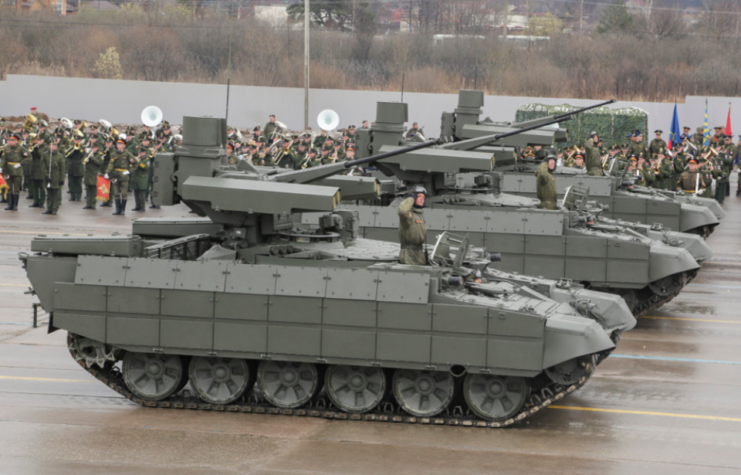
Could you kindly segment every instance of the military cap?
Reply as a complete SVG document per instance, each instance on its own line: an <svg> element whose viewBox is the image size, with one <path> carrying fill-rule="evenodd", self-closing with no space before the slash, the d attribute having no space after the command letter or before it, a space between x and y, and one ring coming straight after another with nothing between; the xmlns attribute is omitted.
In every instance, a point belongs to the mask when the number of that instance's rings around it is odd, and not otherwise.
<svg viewBox="0 0 741 475"><path fill-rule="evenodd" d="M228 142L226 146L232 149L233 150L234 150L234 146L235 147L233 142Z"/></svg>
<svg viewBox="0 0 741 475"><path fill-rule="evenodd" d="M348 128L348 130L352 130L356 129L356 126L354 125L349 125Z"/></svg>
<svg viewBox="0 0 741 475"><path fill-rule="evenodd" d="M634 136L632 132L630 133L625 136L626 138L630 138Z"/></svg>
<svg viewBox="0 0 741 475"><path fill-rule="evenodd" d="M170 130L171 126L170 125L167 121L163 121L162 126L161 126L163 130Z"/></svg>
<svg viewBox="0 0 741 475"><path fill-rule="evenodd" d="M116 140L116 144L121 143L126 144L126 142L125 138L121 137L120 137Z"/></svg>
<svg viewBox="0 0 741 475"><path fill-rule="evenodd" d="M315 148L311 147L307 150L307 154L316 154L317 152Z"/></svg>
<svg viewBox="0 0 741 475"><path fill-rule="evenodd" d="M255 126L252 130L254 131L252 132L258 131L262 130L260 129L262 128L259 125Z"/></svg>
<svg viewBox="0 0 741 475"><path fill-rule="evenodd" d="M589 136L592 137L596 135L598 135L596 131L595 132L594 130L590 132Z"/></svg>
<svg viewBox="0 0 741 475"><path fill-rule="evenodd" d="M688 134L681 134L680 138L682 139L680 140L687 140L691 139L692 136Z"/></svg>
<svg viewBox="0 0 741 475"><path fill-rule="evenodd" d="M352 146L348 146L350 147L347 147L346 151L353 151L354 153L355 149L353 146Z"/></svg>
<svg viewBox="0 0 741 475"><path fill-rule="evenodd" d="M724 128L721 126L717 126L713 128L716 130L718 130Z"/></svg>
<svg viewBox="0 0 741 475"><path fill-rule="evenodd" d="M580 153L576 153L573 158L575 159L578 158L584 159L584 155L583 154L579 152Z"/></svg>
<svg viewBox="0 0 741 475"><path fill-rule="evenodd" d="M690 130L690 127L685 126L684 125L683 130Z"/></svg>
<svg viewBox="0 0 741 475"><path fill-rule="evenodd" d="M532 152L528 152L524 155L527 159L527 157L533 157L534 159L535 155L533 152Z"/></svg>
<svg viewBox="0 0 741 475"><path fill-rule="evenodd" d="M82 121L78 119L76 119L72 122L77 125L82 123Z"/></svg>
<svg viewBox="0 0 741 475"><path fill-rule="evenodd" d="M633 153L631 154L630 154L628 158L633 161L638 161L638 160L637 156Z"/></svg>
<svg viewBox="0 0 741 475"><path fill-rule="evenodd" d="M20 141L21 140L21 136L15 132L8 137L10 139L14 139L18 141Z"/></svg>
<svg viewBox="0 0 741 475"><path fill-rule="evenodd" d="M74 140L81 140L83 137L84 139L84 134L78 129L72 132L72 133Z"/></svg>
<svg viewBox="0 0 741 475"><path fill-rule="evenodd" d="M327 135L327 137L325 139L325 144L328 141L334 141L334 140L331 136Z"/></svg>
<svg viewBox="0 0 741 475"><path fill-rule="evenodd" d="M615 144L613 144L610 148L610 150L618 150L620 149L619 145Z"/></svg>
<svg viewBox="0 0 741 475"><path fill-rule="evenodd" d="M256 139L256 142L261 143L265 143L266 141L265 137L261 136Z"/></svg>
<svg viewBox="0 0 741 475"><path fill-rule="evenodd" d="M694 157L692 157L688 159L688 163L693 163L697 164L698 162L696 158Z"/></svg>
<svg viewBox="0 0 741 475"><path fill-rule="evenodd" d="M34 106L29 109L32 111L37 111L37 107L35 106Z"/></svg>
<svg viewBox="0 0 741 475"><path fill-rule="evenodd" d="M631 136L635 137L642 136L642 132L641 131L636 129L633 133L633 135Z"/></svg>
<svg viewBox="0 0 741 475"><path fill-rule="evenodd" d="M658 134L663 134L663 131L659 129L658 129L653 133Z"/></svg>

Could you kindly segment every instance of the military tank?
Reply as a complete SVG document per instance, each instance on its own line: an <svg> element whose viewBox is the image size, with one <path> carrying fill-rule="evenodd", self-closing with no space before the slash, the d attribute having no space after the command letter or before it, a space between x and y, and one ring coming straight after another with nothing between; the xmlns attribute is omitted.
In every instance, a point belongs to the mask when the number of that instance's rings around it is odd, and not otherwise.
<svg viewBox="0 0 741 475"><path fill-rule="evenodd" d="M595 216L604 213L604 205L599 213L586 213L587 199L579 199L580 205L558 211L537 210L537 200L499 193L501 174L491 172L494 159L491 153L450 150L446 144L404 153L374 164L380 172L403 183L387 200L346 203L345 208L358 210L363 237L394 242L398 240L396 209L405 192L417 185L424 186L428 193L425 216L430 244L440 232L467 233L472 244L502 253L502 261L494 264L499 270L556 279L567 278L593 289L620 294L637 317L644 316L673 299L696 275L700 265L683 246L693 250L700 260L712 255L708 247L691 240L669 239L653 240L649 236L612 223L595 224ZM369 131L361 131L369 153L399 151L404 144L402 134L408 111L404 103L378 103L376 120ZM505 132L505 138L514 138L527 130ZM473 140L490 143L494 141L492 135ZM461 175L469 179L466 186L457 186Z"/></svg>
<svg viewBox="0 0 741 475"><path fill-rule="evenodd" d="M694 233L706 238L726 215L715 200L694 197L690 198L674 192L664 192L638 187L627 188L617 176L600 177L588 176L585 171L560 167L555 173L558 194L561 199L568 187L588 188L593 199L606 206L605 217L647 224L659 223L664 227L677 231ZM515 124L496 123L487 119L480 121L484 97L481 91L461 90L458 107L453 113L443 112L441 123L441 137L459 144L445 144L445 148L491 153L496 157L494 170L503 171L502 192L530 197L536 196L534 169L540 164L535 161L519 161L513 150L528 145L540 145L547 147L565 139L565 129L542 129L512 136L493 145L485 139L493 134L502 134L515 130L525 130L541 124L552 123L554 119L568 120L572 113Z"/></svg>
<svg viewBox="0 0 741 475"><path fill-rule="evenodd" d="M222 119L185 117L182 146L173 153L158 154L154 174L154 196L163 207L181 202L199 214L199 218L136 220L130 236L39 236L32 241L31 252L20 255L35 294L50 315L49 331L67 330L70 355L90 374L131 401L146 407L208 410L409 423L504 427L525 419L582 386L615 347L622 332L634 327L635 320L620 297L588 290L576 284L502 273L488 267L497 257L468 243L468 237L442 233L428 250L429 266L411 266L398 263L399 245L358 238L357 213L337 210L343 187L315 184L364 161L347 162L277 175L225 169L226 122ZM296 225L299 213L322 212L313 231ZM370 157L371 161L389 158L393 153Z"/></svg>

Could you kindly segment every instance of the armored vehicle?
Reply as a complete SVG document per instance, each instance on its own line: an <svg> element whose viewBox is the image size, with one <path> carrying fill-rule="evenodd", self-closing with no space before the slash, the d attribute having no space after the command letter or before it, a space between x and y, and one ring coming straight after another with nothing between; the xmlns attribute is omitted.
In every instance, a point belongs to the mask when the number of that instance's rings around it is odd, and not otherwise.
<svg viewBox="0 0 741 475"><path fill-rule="evenodd" d="M636 316L643 316L672 299L696 276L699 265L689 252L681 248L687 241L676 239L656 240L614 224L598 226L594 222L594 215L586 212L587 198L582 198L579 205L558 211L536 210L537 200L498 193L501 174L491 173L493 158L491 153L451 150L445 145L407 152L375 164L379 171L401 181L408 190L419 184L427 190L425 218L428 231L428 242L433 243L439 232L467 233L472 244L502 253L502 261L494 265L500 270L555 279L568 278L594 289L616 293L623 296ZM406 103L379 103L376 120L369 131L362 131L371 153L399 151L402 143L403 124L407 118ZM394 242L398 240L396 208L404 192L402 188L390 201L363 202L345 206L358 211L363 237ZM711 253L705 244L691 246L702 260ZM465 186L458 186L457 178L465 174L470 178ZM507 133L509 138L519 135L523 130ZM484 137L481 141L492 142L492 137Z"/></svg>
<svg viewBox="0 0 741 475"><path fill-rule="evenodd" d="M694 233L707 237L726 214L715 200L693 197L689 199L673 192L667 193L634 187L629 189L615 176L599 177L587 176L585 171L559 168L554 174L560 199L568 187L589 188L591 197L605 206L605 217L647 224L659 223L665 227L677 231ZM512 136L494 145L484 142L492 134L529 129L535 125L551 123L556 119L568 120L572 113L515 124L507 124L478 120L482 111L484 97L482 91L469 91L461 90L458 107L453 113L443 112L441 124L441 138L451 141L459 141L461 144L446 144L445 148L457 148L461 150L473 150L495 154L495 170L503 172L502 192L532 197L536 195L535 177L533 173L539 163L517 160L514 148L529 145L540 145L547 147L565 139L565 129L542 129Z"/></svg>
<svg viewBox="0 0 741 475"><path fill-rule="evenodd" d="M163 206L183 202L201 218L176 220L158 219L137 220L129 236L38 237L32 241L32 253L20 255L35 292L50 315L49 330L67 330L70 353L86 371L125 397L147 407L180 408L417 423L503 427L522 420L583 385L599 363L614 349L621 333L636 324L620 297L587 290L575 284L501 273L488 268L495 256L469 245L467 237L442 233L429 249L429 266L409 266L398 263L399 245L358 238L356 212L335 210L344 187L314 184L363 161L339 163L278 175L225 170L225 120L185 117L183 145L172 154L157 154L154 195ZM295 225L303 212L323 212L311 230Z"/></svg>

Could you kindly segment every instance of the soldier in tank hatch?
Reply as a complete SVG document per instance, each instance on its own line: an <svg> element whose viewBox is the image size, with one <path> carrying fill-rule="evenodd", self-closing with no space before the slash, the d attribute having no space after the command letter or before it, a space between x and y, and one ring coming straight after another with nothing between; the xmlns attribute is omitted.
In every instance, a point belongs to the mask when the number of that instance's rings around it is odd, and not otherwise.
<svg viewBox="0 0 741 475"><path fill-rule="evenodd" d="M427 229L424 220L423 211L426 195L426 191L423 187L419 186L414 189L412 196L407 197L400 203L398 208L399 222L399 232L401 248L399 255L399 261L402 264L413 265L426 265L427 261L424 249L424 245L426 238Z"/></svg>
<svg viewBox="0 0 741 475"><path fill-rule="evenodd" d="M556 157L553 155L549 155L536 171L537 196L540 201L540 208L548 210L556 210L557 191L553 173L556 167ZM579 152L576 157L584 158Z"/></svg>

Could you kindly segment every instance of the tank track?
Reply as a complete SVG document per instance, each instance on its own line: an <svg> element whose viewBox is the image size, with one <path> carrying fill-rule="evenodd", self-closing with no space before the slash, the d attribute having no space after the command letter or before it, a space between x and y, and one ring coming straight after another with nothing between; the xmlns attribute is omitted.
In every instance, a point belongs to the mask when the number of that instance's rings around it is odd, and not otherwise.
<svg viewBox="0 0 741 475"><path fill-rule="evenodd" d="M396 402L383 401L376 410L362 414L352 414L341 411L331 404L327 398L318 397L309 402L305 407L294 409L283 409L268 404L254 390L238 402L226 405L216 405L202 402L187 390L182 390L163 401L146 401L132 394L125 385L122 373L112 362L103 368L90 368L83 359L78 359L72 340L72 335L68 332L68 347L71 355L81 367L98 380L125 398L142 407L264 414L310 417L334 420L345 420L434 425L442 425L487 428L504 428L524 420L582 387L597 369L593 364L587 364L587 374L574 384L565 386L553 383L537 391L533 391L528 400L518 414L503 422L490 422L478 418L461 405L446 409L443 414L428 418L411 416L403 412ZM594 360L599 364L608 354L594 354Z"/></svg>
<svg viewBox="0 0 741 475"><path fill-rule="evenodd" d="M637 301L633 312L634 316L637 320L648 315L648 314L673 300L681 292L683 288L691 282L697 274L697 271L683 272L684 283L680 286L672 293L666 296L660 296L654 293L647 297Z"/></svg>

